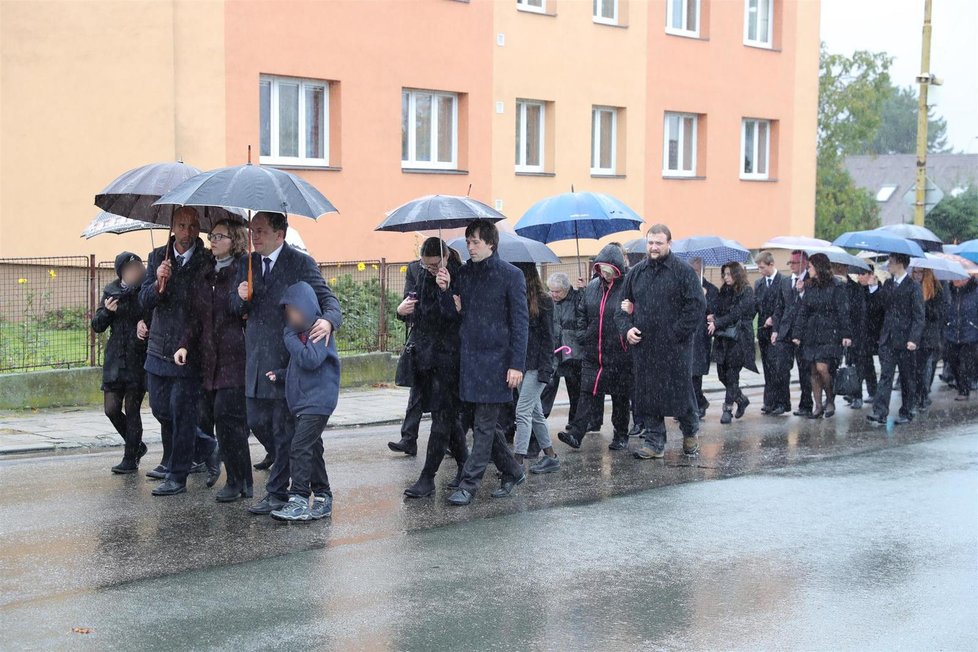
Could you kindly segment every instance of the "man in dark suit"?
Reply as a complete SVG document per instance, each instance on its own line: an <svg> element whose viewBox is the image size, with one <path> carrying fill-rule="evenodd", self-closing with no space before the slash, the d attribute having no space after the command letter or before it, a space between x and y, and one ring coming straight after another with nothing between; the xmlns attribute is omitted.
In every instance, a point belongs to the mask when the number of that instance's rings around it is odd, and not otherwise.
<svg viewBox="0 0 978 652"><path fill-rule="evenodd" d="M868 401L872 401L877 391L877 374L874 359L878 352L878 346L884 315L880 300L879 281L875 274L875 269L872 263L868 263L870 271L859 274L859 283L864 293L865 313L865 335L862 344L856 343L857 364L860 370L860 377L865 383L868 396ZM860 390L859 408L862 404L862 393ZM855 400L852 407L857 408Z"/></svg>
<svg viewBox="0 0 978 652"><path fill-rule="evenodd" d="M232 308L238 315L246 316L246 356L245 385L248 425L273 457L266 486L267 495L248 510L255 514L269 514L287 503L290 475L289 462L294 423L286 402L284 385L270 381L268 374L288 367L289 355L283 340L285 320L281 299L286 289L300 281L308 283L315 291L323 316L315 322L310 334L312 341L318 342L330 337L341 326L342 318L338 300L326 284L316 264L311 257L289 246L284 241L288 226L286 215L270 212L259 212L252 218L250 226L255 250L251 255L253 274L253 288L248 287L247 265L240 265L237 286L230 298Z"/></svg>
<svg viewBox="0 0 978 652"><path fill-rule="evenodd" d="M401 427L401 436L398 442L387 442L390 450L412 456L417 455L417 443L419 435L420 423L423 416L421 388L413 385L410 389L407 407ZM405 284L403 298L407 298L412 292L416 296L423 276L426 272L420 259L408 264L405 277ZM411 317L398 314L397 319L407 324L410 329Z"/></svg>
<svg viewBox="0 0 978 652"><path fill-rule="evenodd" d="M781 296L782 277L777 270L773 255L765 250L757 256L756 261L761 277L755 284L754 291L757 314L757 337L764 375L764 398L761 413L779 416L791 410L790 395L787 384L779 381L778 360L776 356L776 345L772 343L772 335L776 332L774 328L774 319Z"/></svg>
<svg viewBox="0 0 978 652"><path fill-rule="evenodd" d="M894 371L898 368L901 388L901 407L895 425L909 423L913 417L915 386L914 352L918 347L924 326L925 313L922 289L908 274L909 257L902 254L890 254L888 268L891 277L881 286L879 299L884 314L878 349L881 368L879 381L873 404L873 414L867 416L867 420L879 424L886 424L894 378Z"/></svg>
<svg viewBox="0 0 978 652"><path fill-rule="evenodd" d="M213 259L199 237L199 215L193 207L182 207L174 212L171 223L172 237L167 245L155 249L149 256L147 272L139 293L140 303L145 311L152 311L152 327L150 331L145 366L150 404L154 415L160 423L164 447L164 461L149 476L165 480L151 492L157 496L168 496L186 492L186 479L191 467L197 433L198 398L202 381L199 360L189 360L187 364L177 364L174 356L191 321L190 312L197 286L206 282L206 276L213 266Z"/></svg>
<svg viewBox="0 0 978 652"><path fill-rule="evenodd" d="M802 359L800 347L793 344L792 334L801 300L805 290L807 278L808 257L804 251L796 250L791 253L788 263L792 273L781 280L781 291L772 322L773 329L772 344L777 344L778 370L777 390L782 398L787 394L790 407L790 395L789 388L791 367L797 363L801 393L798 410L792 413L796 416L806 417L811 415L813 403L810 368L810 364Z"/></svg>

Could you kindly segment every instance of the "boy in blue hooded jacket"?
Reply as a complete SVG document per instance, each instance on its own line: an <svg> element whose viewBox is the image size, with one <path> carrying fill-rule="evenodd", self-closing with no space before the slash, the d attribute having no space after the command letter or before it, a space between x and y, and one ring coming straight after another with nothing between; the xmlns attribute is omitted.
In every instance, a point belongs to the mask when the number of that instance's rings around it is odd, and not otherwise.
<svg viewBox="0 0 978 652"><path fill-rule="evenodd" d="M325 465L322 435L329 418L337 404L340 378L340 362L333 336L316 343L310 338L309 331L322 314L315 292L307 282L300 282L288 287L280 301L286 312L286 326L284 330L284 342L290 356L288 369L268 372L267 376L273 382L285 382L287 403L296 423L290 456L291 483L289 500L285 506L270 513L273 518L286 521L309 521L331 516L332 496Z"/></svg>

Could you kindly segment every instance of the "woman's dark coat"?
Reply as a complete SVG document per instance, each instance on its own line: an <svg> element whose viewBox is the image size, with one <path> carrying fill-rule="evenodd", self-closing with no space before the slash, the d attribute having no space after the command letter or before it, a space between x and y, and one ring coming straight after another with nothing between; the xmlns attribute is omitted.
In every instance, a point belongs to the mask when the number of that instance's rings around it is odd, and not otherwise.
<svg viewBox="0 0 978 652"><path fill-rule="evenodd" d="M713 341L708 332L708 327L704 318L701 328L695 331L693 341L692 376L704 376L708 374L710 369ZM715 314L719 289L706 279L702 279L702 286L705 291L704 296L706 303L706 314Z"/></svg>
<svg viewBox="0 0 978 652"><path fill-rule="evenodd" d="M138 299L139 285L123 288L120 277L108 284L104 289L102 298L90 324L94 332L101 333L110 328L110 333L103 356L103 390L112 388L127 389L142 389L145 385L145 374L144 367L147 349L147 342L138 338L136 334L138 322L143 320L149 323L149 315L142 307ZM137 257L129 252L122 252L116 259L116 272L121 276L122 267L130 258ZM116 312L105 309L105 300L111 297L119 300Z"/></svg>
<svg viewBox="0 0 978 652"><path fill-rule="evenodd" d="M858 351L864 350L866 341L868 337L867 326L867 316L866 295L863 286L847 277L843 282L845 287L849 314L849 329L853 350Z"/></svg>
<svg viewBox="0 0 978 652"><path fill-rule="evenodd" d="M209 390L244 387L246 358L244 322L232 309L228 300L229 293L236 288L238 268L247 264L247 256L241 255L228 266L218 270L213 269L205 275L204 281L195 287L192 298L191 322L180 345L188 349L188 357L199 357L204 389Z"/></svg>
<svg viewBox="0 0 978 652"><path fill-rule="evenodd" d="M626 395L630 393L631 380L631 362L624 336L619 332L615 320L616 313L620 311L624 279L620 277L608 284L600 276L592 279L582 291L582 297L577 307L577 321L578 339L583 355L581 383L582 390L594 394ZM608 264L623 273L624 259L620 248L614 245L606 245L594 259L594 270L600 264Z"/></svg>
<svg viewBox="0 0 978 652"><path fill-rule="evenodd" d="M745 368L757 373L755 350L755 334L753 328L753 321L757 310L753 290L748 284L738 294L733 286L725 284L719 289L714 316L715 330L713 348L713 356L716 361L731 367ZM734 325L738 326L736 340L716 336L716 334Z"/></svg>
<svg viewBox="0 0 978 652"><path fill-rule="evenodd" d="M948 342L956 344L973 344L978 343L978 282L972 277L963 287L950 286L947 290L946 323L944 330L944 337Z"/></svg>
<svg viewBox="0 0 978 652"><path fill-rule="evenodd" d="M543 294L538 297L538 314L535 318L530 316L525 367L527 371L536 370L538 382L547 384L553 376L555 363L554 351L556 347L554 343L554 302L548 294Z"/></svg>
<svg viewBox="0 0 978 652"><path fill-rule="evenodd" d="M641 415L668 416L686 414L691 408L693 399L692 380L693 335L704 324L706 303L699 277L689 265L671 253L654 261L648 258L632 268L624 281L621 298L633 302L632 314L616 309L616 320L623 339L631 327L641 330L643 340L637 345L630 347L636 389L632 394L634 413Z"/></svg>
<svg viewBox="0 0 978 652"><path fill-rule="evenodd" d="M842 339L851 339L852 333L847 291L844 283L834 278L828 286L809 285L802 296L796 321L797 326L793 332L793 338L800 340L803 357L808 359L823 360L830 358L838 360L842 357Z"/></svg>
<svg viewBox="0 0 978 652"><path fill-rule="evenodd" d="M946 302L944 298L941 285L937 284L937 290L931 299L925 301L925 314L924 329L921 338L920 348L927 350L939 350L941 346L941 332L946 320Z"/></svg>

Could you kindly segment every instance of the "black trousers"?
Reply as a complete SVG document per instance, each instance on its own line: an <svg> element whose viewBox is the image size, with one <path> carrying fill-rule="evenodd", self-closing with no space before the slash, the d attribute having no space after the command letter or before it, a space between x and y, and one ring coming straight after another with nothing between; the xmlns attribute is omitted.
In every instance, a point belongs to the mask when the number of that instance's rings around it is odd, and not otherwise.
<svg viewBox="0 0 978 652"><path fill-rule="evenodd" d="M928 399L936 370L936 366L941 352L937 349L931 348L919 348L914 353L916 376L916 405L922 407L926 399Z"/></svg>
<svg viewBox="0 0 978 652"><path fill-rule="evenodd" d="M416 384L411 387L404 419L401 426L401 438L406 440L417 441L419 437L419 430L421 421L423 416L422 397L422 392L419 386Z"/></svg>
<svg viewBox="0 0 978 652"><path fill-rule="evenodd" d="M779 396L777 385L778 372L777 345L771 344L770 340L771 328L767 328L759 330L758 344L762 367L764 382L763 405L769 408L783 407L786 409L790 409L790 396L788 404L782 406L783 396Z"/></svg>
<svg viewBox="0 0 978 652"><path fill-rule="evenodd" d="M154 415L161 424L165 455L164 464L167 469L167 479L185 484L192 462L197 431L198 407L201 380L196 377L182 377L160 376L147 372L147 386L151 408Z"/></svg>
<svg viewBox="0 0 978 652"><path fill-rule="evenodd" d="M283 500L287 499L290 474L290 458L293 438L295 430L295 421L289 410L285 399L271 399L247 398L247 418L249 427L261 442L271 442L274 461L270 469L266 487L267 494Z"/></svg>
<svg viewBox="0 0 978 652"><path fill-rule="evenodd" d="M568 422L573 421L576 415L579 402L581 379L581 361L564 361L559 367L557 372L562 375L555 374L545 387L541 395L541 400L544 416L549 418L559 387L561 377L563 376L569 399L569 407Z"/></svg>
<svg viewBox="0 0 978 652"><path fill-rule="evenodd" d="M770 347L768 354L772 364L770 378L765 366L765 402L772 401L767 405L773 409L780 407L789 412L792 408L790 389L790 377L791 369L794 363L794 345L790 343L779 342ZM810 386L810 377L807 382Z"/></svg>
<svg viewBox="0 0 978 652"><path fill-rule="evenodd" d="M703 375L692 375L692 382L693 394L696 406L701 410L705 410L709 407L709 402L706 398L702 388L703 386ZM637 422L639 420L638 415L635 416Z"/></svg>
<svg viewBox="0 0 978 652"><path fill-rule="evenodd" d="M658 451L663 451L666 444L666 428L664 415L651 413L640 415L641 422L644 426L643 437L649 446ZM699 417L694 398L693 392L689 392L690 399L688 405L673 416L678 418L682 434L686 437L696 436L699 429Z"/></svg>
<svg viewBox="0 0 978 652"><path fill-rule="evenodd" d="M490 459L503 475L504 480L518 478L523 474L522 466L518 464L506 444L502 430L499 425L499 412L506 404L477 403L468 405L466 409L471 410L473 426L473 446L462 470L460 488L474 493L478 490Z"/></svg>
<svg viewBox="0 0 978 652"><path fill-rule="evenodd" d="M730 406L743 397L739 384L740 374L742 367L739 365L730 365L723 361L717 363L717 370L719 379L725 388L725 405Z"/></svg>
<svg viewBox="0 0 978 652"><path fill-rule="evenodd" d="M579 395L577 412L574 419L569 423L568 432L578 439L584 436L591 426L603 420L604 406L604 394L594 394L585 388ZM615 436L621 436L627 435L629 427L631 401L629 396L625 394L611 394L612 404L612 422Z"/></svg>
<svg viewBox="0 0 978 652"><path fill-rule="evenodd" d="M787 409L791 409L790 388L791 368L797 364L800 389L799 410L806 411L812 411L813 403L811 379L811 364L801 358L801 349L790 342L778 342L776 346L776 354L779 363L778 367L779 371L777 385L776 396L780 396L782 401L787 401L783 406Z"/></svg>
<svg viewBox="0 0 978 652"><path fill-rule="evenodd" d="M946 342L945 347L945 352L951 376L959 394L965 396L970 395L971 384L975 377L978 363L978 344L961 344Z"/></svg>
<svg viewBox="0 0 978 652"><path fill-rule="evenodd" d="M199 428L205 432L215 432L222 460L226 469L228 484L240 484L251 486L253 481L250 451L248 443L249 431L246 414L247 414L246 401L243 387L203 391L199 407Z"/></svg>
<svg viewBox="0 0 978 652"><path fill-rule="evenodd" d="M900 415L912 419L916 396L915 352L904 349L895 349L889 346L881 346L879 352L881 368L877 391L873 403L873 412L880 417L886 417L889 412L889 406L894 380L894 372L898 369L901 389L901 402Z"/></svg>
<svg viewBox="0 0 978 652"><path fill-rule="evenodd" d="M311 494L318 496L332 496L325 464L324 449L322 435L330 417L326 415L299 415L294 418L295 430L288 456L292 475L288 494L302 496L308 499Z"/></svg>
<svg viewBox="0 0 978 652"><path fill-rule="evenodd" d="M421 476L434 478L445 456L446 446L461 469L463 467L469 455L458 409L453 409L438 410L432 413L432 422L427 446L426 457Z"/></svg>
<svg viewBox="0 0 978 652"><path fill-rule="evenodd" d="M124 441L124 458L128 460L136 460L139 452L139 447L142 442L143 430L140 411L145 392L142 388L104 390L104 411L107 417Z"/></svg>
<svg viewBox="0 0 978 652"><path fill-rule="evenodd" d="M858 368L860 376L865 382L867 394L873 399L877 391L877 374L873 354L863 351L855 354L853 362ZM859 396L853 398L862 398L862 393L860 392Z"/></svg>

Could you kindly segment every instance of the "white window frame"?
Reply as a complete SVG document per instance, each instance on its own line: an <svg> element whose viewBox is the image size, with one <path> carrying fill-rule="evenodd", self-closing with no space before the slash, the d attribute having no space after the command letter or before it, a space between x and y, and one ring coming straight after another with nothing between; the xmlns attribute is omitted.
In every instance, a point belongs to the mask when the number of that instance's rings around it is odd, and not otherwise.
<svg viewBox="0 0 978 652"><path fill-rule="evenodd" d="M744 19L743 40L744 44L749 46L770 49L773 47L774 16L774 0L744 0ZM768 27L766 36L766 40L754 39L749 39L749 28L751 12L750 7L752 2L757 2L757 12L759 15L762 4L766 4L768 12ZM758 32L760 25L758 21Z"/></svg>
<svg viewBox="0 0 978 652"><path fill-rule="evenodd" d="M455 170L458 166L458 146L459 134L458 111L459 95L453 92L437 91L426 89L402 88L402 102L404 93L408 93L408 160L402 158L401 165L402 169L434 169ZM419 161L416 157L416 128L415 124L416 110L416 98L419 93L432 95L431 136L431 152L433 160L437 158L438 146L438 117L439 105L436 98L448 98L452 100L452 112L453 136L451 161L447 162L434 160L430 161Z"/></svg>
<svg viewBox="0 0 978 652"><path fill-rule="evenodd" d="M739 166L741 179L750 180L765 180L770 178L770 169L771 165L770 150L772 135L772 121L767 119L748 118L742 119L740 157ZM754 136L751 144L754 166L754 172L747 172L743 171L747 141L747 123L754 123ZM764 172L756 172L760 150L758 140L759 124L766 124L766 139L764 152L765 168Z"/></svg>
<svg viewBox="0 0 978 652"><path fill-rule="evenodd" d="M592 122L591 126L592 134L591 169L591 175L598 176L617 176L617 165L618 109L613 106L592 106ZM611 168L600 168L601 136L599 126L600 122L599 115L603 112L610 112L612 116L611 125Z"/></svg>
<svg viewBox="0 0 978 652"><path fill-rule="evenodd" d="M330 85L328 81L262 74L259 81L259 89L264 81L270 83L269 128L270 132L270 155L261 155L261 143L259 143L259 160L260 164L279 165L291 165L309 167L330 167L330 126L329 97ZM279 156L279 83L298 84L298 156ZM324 158L309 158L305 157L306 131L305 91L309 88L323 88L324 94L322 123L324 130Z"/></svg>
<svg viewBox="0 0 978 652"><path fill-rule="evenodd" d="M700 34L701 16L701 0L695 0L696 26L696 30L691 30L683 28L677 28L672 26L673 20L673 4L672 0L666 0L667 11L665 32L674 35L695 38L699 38ZM687 25L689 21L688 18L687 4L684 0L682 4L683 17L682 15L682 24Z"/></svg>
<svg viewBox="0 0 978 652"><path fill-rule="evenodd" d="M547 0L540 0L540 7L530 4L531 0L516 0L517 8L519 10L534 13L546 13Z"/></svg>
<svg viewBox="0 0 978 652"><path fill-rule="evenodd" d="M668 177L696 177L697 171L698 115L693 113L673 112L665 112L663 123L663 154L662 175ZM678 136L677 169L669 169L669 120L673 117L680 117L680 126ZM685 132L683 122L688 119L692 119L692 140L690 170L683 169L684 136Z"/></svg>
<svg viewBox="0 0 978 652"><path fill-rule="evenodd" d="M516 109L516 119L519 126L518 147L518 159L515 163L515 171L522 172L541 173L545 168L545 150L546 102L537 100L522 100L517 100ZM535 106L540 108L538 131L539 165L526 165L526 149L524 145L526 141L528 124L526 118L528 106Z"/></svg>
<svg viewBox="0 0 978 652"><path fill-rule="evenodd" d="M619 4L620 0L611 0L613 8L613 16L610 18L601 15L600 9L606 0L592 0L592 18L594 23L619 26L619 21L620 9Z"/></svg>

